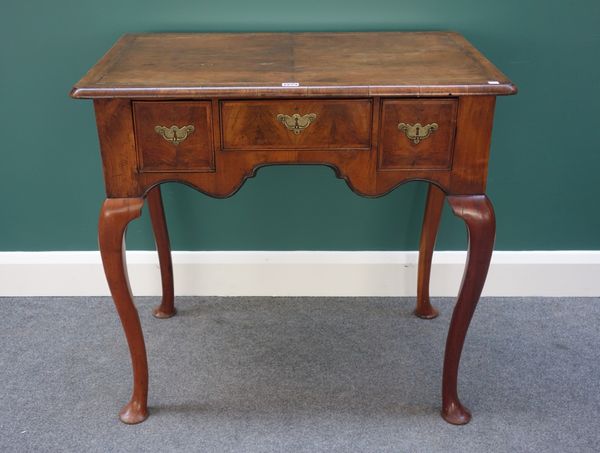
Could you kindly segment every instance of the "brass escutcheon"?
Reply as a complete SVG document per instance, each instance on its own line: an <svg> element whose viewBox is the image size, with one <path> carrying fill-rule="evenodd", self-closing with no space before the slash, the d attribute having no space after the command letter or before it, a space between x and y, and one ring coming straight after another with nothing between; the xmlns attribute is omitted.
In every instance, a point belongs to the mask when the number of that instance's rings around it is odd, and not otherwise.
<svg viewBox="0 0 600 453"><path fill-rule="evenodd" d="M398 123L398 129L404 132L406 136L416 144L430 136L432 132L438 129L438 124L434 123L423 125L417 123L413 125L406 123Z"/></svg>
<svg viewBox="0 0 600 453"><path fill-rule="evenodd" d="M311 124L315 120L317 116L315 113L310 113L305 115L301 115L296 113L290 116L283 114L278 114L276 118L289 130L295 134L299 134Z"/></svg>
<svg viewBox="0 0 600 453"><path fill-rule="evenodd" d="M158 125L154 128L156 133L157 133L170 143L177 145L186 139L196 128L192 125L187 125L180 128L174 125L170 127L167 127Z"/></svg>

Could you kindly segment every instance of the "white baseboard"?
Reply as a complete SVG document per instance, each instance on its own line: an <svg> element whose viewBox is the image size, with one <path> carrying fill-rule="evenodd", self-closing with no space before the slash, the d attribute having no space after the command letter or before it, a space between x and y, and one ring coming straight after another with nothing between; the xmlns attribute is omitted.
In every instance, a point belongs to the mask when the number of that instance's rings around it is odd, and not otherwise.
<svg viewBox="0 0 600 453"><path fill-rule="evenodd" d="M417 252L351 252L307 251L281 252L245 251L223 252L195 252L175 251L173 255L176 295L261 296L414 296L416 292L416 274ZM600 297L600 251L500 251L494 253L484 292L487 296L570 296ZM109 294L98 252L0 252L0 296L88 296ZM431 283L431 296L456 296L461 279L465 260L465 252L436 252L434 256ZM157 256L154 251L129 251L127 257L131 284L135 296L160 295L160 280Z"/></svg>

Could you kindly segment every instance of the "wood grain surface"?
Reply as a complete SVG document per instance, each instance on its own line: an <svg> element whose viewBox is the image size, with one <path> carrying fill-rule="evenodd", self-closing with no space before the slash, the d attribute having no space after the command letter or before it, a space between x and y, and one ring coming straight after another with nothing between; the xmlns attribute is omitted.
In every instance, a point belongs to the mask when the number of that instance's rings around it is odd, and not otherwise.
<svg viewBox="0 0 600 453"><path fill-rule="evenodd" d="M254 97L267 96L271 97L286 96L296 97L325 95L380 96L476 95L481 94L501 95L516 93L516 88L511 81L459 34L451 32L354 32L350 33L272 33L138 34L124 35L114 46L73 88L71 95L76 98L119 97L139 98L152 97L191 98L212 96L229 97L250 94Z"/></svg>

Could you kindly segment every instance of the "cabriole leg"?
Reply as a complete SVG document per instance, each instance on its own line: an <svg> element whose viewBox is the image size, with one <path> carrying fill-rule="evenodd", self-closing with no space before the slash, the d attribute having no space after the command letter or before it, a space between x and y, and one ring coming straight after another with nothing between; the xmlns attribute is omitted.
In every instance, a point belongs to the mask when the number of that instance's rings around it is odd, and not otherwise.
<svg viewBox="0 0 600 453"><path fill-rule="evenodd" d="M440 188L433 184L430 184L428 189L426 205L421 234L419 250L418 267L418 272L417 301L414 313L417 316L424 319L432 319L438 316L438 311L430 304L429 288L432 258L444 202L445 198L445 194Z"/></svg>
<svg viewBox="0 0 600 453"><path fill-rule="evenodd" d="M147 199L154 236L159 258L162 288L162 297L161 304L153 309L153 315L157 318L169 318L176 314L176 310L174 306L174 294L173 273L170 244L160 187L155 185L147 194Z"/></svg>
<svg viewBox="0 0 600 453"><path fill-rule="evenodd" d="M448 423L460 425L468 423L472 417L469 411L460 403L457 390L457 377L460 359L467 331L485 282L492 254L495 235L495 220L493 207L486 195L475 195L473 196L448 196L448 201L455 215L465 220L469 239L467 262L461 286L450 324L447 340L444 360L442 392L442 416Z"/></svg>
<svg viewBox="0 0 600 453"><path fill-rule="evenodd" d="M129 424L135 424L144 421L148 416L147 404L148 386L148 374L147 361L144 338L137 311L134 304L128 279L125 256L124 238L127 226L130 221L140 216L144 200L140 198L105 199L101 210L99 222L99 244L105 273L112 296L125 333L130 352L133 371L133 389L131 399L123 408L119 415L122 422Z"/></svg>

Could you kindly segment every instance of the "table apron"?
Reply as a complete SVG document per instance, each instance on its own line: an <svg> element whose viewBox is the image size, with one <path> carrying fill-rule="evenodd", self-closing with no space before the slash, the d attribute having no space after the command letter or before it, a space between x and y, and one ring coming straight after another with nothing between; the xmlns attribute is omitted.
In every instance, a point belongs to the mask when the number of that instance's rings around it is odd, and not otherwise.
<svg viewBox="0 0 600 453"><path fill-rule="evenodd" d="M181 182L213 197L224 198L233 195L248 177L254 177L259 168L270 165L310 164L331 166L338 178L344 179L352 190L361 196L378 197L409 181L420 180L434 183L449 195L481 194L485 191L495 96L461 96L444 98L381 98L349 99L255 100L225 101L217 98L185 101L161 100L148 102L129 99L94 99L107 197L112 198L131 198L144 196L153 186L165 182Z"/></svg>

